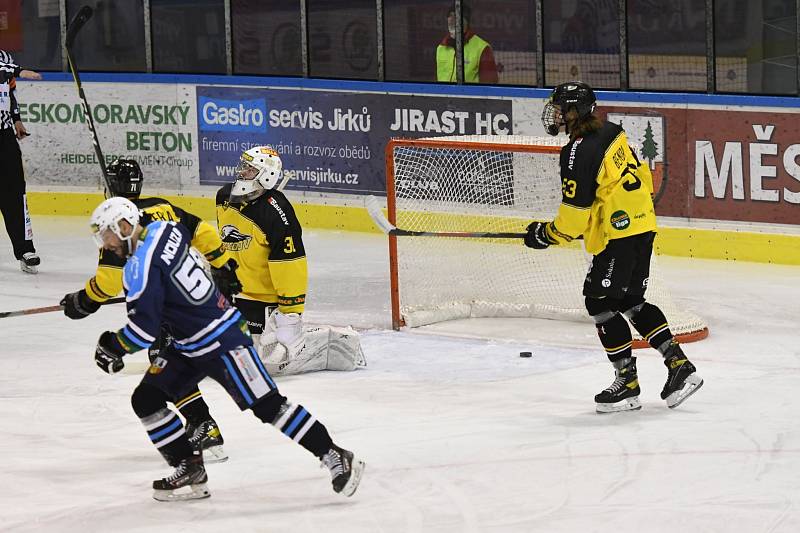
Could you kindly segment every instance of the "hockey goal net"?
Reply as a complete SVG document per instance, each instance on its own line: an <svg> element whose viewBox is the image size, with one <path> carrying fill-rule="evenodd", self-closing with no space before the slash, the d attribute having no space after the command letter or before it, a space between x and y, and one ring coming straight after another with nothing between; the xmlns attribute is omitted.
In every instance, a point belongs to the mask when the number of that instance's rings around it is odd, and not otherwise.
<svg viewBox="0 0 800 533"><path fill-rule="evenodd" d="M431 232L524 232L531 220L551 220L556 214L561 201L559 153L563 139L519 136L462 136L425 139L392 139L386 148L388 221L404 230ZM504 317L530 317L592 322L585 309L582 286L591 258L583 249L582 241L541 250L528 249L519 239L390 236L390 255L393 328L414 327L463 318ZM708 335L707 325L701 318L675 305L653 257L646 299L662 308L669 321L672 331L684 342L702 339ZM640 339L638 347L646 346Z"/></svg>

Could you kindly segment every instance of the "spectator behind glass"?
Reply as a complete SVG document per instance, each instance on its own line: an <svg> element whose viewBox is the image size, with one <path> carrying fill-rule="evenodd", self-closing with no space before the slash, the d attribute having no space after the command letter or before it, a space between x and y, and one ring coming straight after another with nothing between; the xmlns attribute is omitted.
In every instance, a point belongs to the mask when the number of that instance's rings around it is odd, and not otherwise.
<svg viewBox="0 0 800 533"><path fill-rule="evenodd" d="M466 6L462 6L464 71L464 83L498 83L498 73L491 45L472 31L469 23L471 14L471 10ZM437 69L436 74L437 82L453 82L457 81L455 47L456 17L454 8L450 8L447 17L448 33L437 47L436 54Z"/></svg>

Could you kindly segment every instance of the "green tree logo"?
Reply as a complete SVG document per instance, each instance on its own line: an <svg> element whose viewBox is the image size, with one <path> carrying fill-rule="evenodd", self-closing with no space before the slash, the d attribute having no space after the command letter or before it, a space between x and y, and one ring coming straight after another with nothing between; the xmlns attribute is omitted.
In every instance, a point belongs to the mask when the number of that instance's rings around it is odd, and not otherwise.
<svg viewBox="0 0 800 533"><path fill-rule="evenodd" d="M643 158L649 161L649 165L651 169L655 168L654 160L659 155L658 148L658 143L655 142L650 121L648 121L644 136L641 152Z"/></svg>

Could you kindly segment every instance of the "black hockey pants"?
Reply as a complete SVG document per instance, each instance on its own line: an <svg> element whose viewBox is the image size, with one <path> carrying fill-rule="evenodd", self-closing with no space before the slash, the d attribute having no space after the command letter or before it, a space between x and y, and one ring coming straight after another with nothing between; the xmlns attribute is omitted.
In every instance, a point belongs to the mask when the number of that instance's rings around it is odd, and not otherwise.
<svg viewBox="0 0 800 533"><path fill-rule="evenodd" d="M0 211L4 219L7 232L12 243L14 256L20 260L23 254L29 252L35 252L30 216L27 207L25 192L25 184L21 152L13 128L0 130Z"/></svg>

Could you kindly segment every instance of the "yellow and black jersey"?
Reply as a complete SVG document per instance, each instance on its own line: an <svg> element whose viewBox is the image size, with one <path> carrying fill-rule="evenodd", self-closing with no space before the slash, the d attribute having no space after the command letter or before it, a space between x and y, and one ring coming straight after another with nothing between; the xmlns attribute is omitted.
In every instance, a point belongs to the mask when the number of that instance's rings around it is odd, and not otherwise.
<svg viewBox="0 0 800 533"><path fill-rule="evenodd" d="M211 265L215 267L221 267L231 258L223 246L218 233L212 225L161 198L140 198L130 200L140 209L140 225L145 226L150 222L158 220L178 222L186 226L193 237L191 243L199 252L203 253ZM98 302L102 302L119 294L122 289L122 271L126 261L112 252L101 249L97 272L86 284L86 292L90 299Z"/></svg>
<svg viewBox="0 0 800 533"><path fill-rule="evenodd" d="M232 184L227 184L219 190L216 197L217 220L223 244L238 263L237 275L244 288L236 297L278 305L282 313L303 313L308 282L307 265L302 237L302 229L292 205L282 192L272 189L250 202L233 204L229 203Z"/></svg>
<svg viewBox="0 0 800 533"><path fill-rule="evenodd" d="M562 187L562 202L555 220L547 225L548 236L557 243L565 243L583 235L586 251L595 255L601 252L611 240L656 230L656 220L652 198L652 176L646 163L642 164L630 148L624 131L619 125L606 121L601 129L586 136L573 139L561 149L560 160Z"/></svg>

